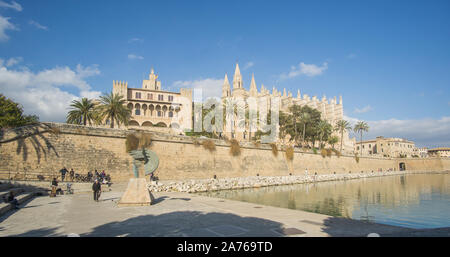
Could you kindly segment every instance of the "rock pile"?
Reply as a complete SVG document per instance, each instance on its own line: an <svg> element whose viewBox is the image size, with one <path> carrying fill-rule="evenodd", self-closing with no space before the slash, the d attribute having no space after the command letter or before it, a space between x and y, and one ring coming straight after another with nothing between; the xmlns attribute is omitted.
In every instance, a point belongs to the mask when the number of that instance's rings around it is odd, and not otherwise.
<svg viewBox="0 0 450 257"><path fill-rule="evenodd" d="M223 178L219 179L196 179L177 181L153 181L148 185L150 192L186 192L190 193L211 191L235 189L252 188L281 185L297 184L315 182L342 180L394 175L406 174L406 171L388 171L386 172L367 172L343 174L305 175L275 176L263 177L259 176L247 177Z"/></svg>

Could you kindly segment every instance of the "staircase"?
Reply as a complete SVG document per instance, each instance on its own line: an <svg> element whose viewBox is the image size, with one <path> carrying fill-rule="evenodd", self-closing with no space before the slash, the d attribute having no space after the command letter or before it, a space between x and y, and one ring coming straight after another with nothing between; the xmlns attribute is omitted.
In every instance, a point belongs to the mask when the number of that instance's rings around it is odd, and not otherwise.
<svg viewBox="0 0 450 257"><path fill-rule="evenodd" d="M16 185L8 183L2 183L0 186L0 216L15 208L11 203L6 203L4 200L8 195L11 190L20 205L30 200L36 196L43 195L47 194L47 192L43 190L35 188L32 188L25 186Z"/></svg>

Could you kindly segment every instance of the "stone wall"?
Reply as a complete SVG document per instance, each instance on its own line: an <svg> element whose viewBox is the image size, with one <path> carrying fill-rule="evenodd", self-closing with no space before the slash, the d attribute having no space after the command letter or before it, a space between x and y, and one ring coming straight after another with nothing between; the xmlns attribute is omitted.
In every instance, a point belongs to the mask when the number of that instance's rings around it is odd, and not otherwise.
<svg viewBox="0 0 450 257"><path fill-rule="evenodd" d="M393 169L398 170L399 162L405 162L407 170L435 171L450 170L450 159L431 158L425 159L372 158L361 157L358 163L353 156L335 156L323 158L320 154L305 153L295 150L293 161L288 161L283 151L278 151L278 156L274 156L269 145L255 146L251 143L241 143L241 155L235 157L230 154L230 148L227 142L213 139L217 149L211 153L201 145L196 145L191 137L177 136L155 132L151 132L153 141L150 149L157 153L160 159L160 166L154 174L161 180L198 179L211 178L215 175L219 178L259 176L271 176L302 175L306 167L310 175L330 174L357 173ZM128 130L86 127L82 126L54 123L46 123L38 126L25 127L13 130L4 131L0 136L0 178L6 179L16 176L17 180L27 174L27 178L36 179L36 174L43 174L49 177L56 174L64 166L68 169L72 168L78 173L86 174L88 170L104 170L111 175L113 181L125 181L132 177L132 159L125 151L126 135L133 132Z"/></svg>

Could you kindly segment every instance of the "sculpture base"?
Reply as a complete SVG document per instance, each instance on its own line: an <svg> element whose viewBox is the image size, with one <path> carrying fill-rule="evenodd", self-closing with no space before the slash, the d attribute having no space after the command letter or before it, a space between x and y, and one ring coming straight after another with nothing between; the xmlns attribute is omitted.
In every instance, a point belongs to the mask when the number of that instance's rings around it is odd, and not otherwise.
<svg viewBox="0 0 450 257"><path fill-rule="evenodd" d="M146 206L151 205L153 198L147 187L147 181L143 178L130 178L127 188L125 192L120 200L118 204L119 207L130 206Z"/></svg>

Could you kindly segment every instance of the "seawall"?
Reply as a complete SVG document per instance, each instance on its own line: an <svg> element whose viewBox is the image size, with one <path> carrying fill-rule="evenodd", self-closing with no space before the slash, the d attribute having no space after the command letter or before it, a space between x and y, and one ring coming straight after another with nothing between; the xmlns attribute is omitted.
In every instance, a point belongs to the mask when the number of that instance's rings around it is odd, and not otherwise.
<svg viewBox="0 0 450 257"><path fill-rule="evenodd" d="M440 158L388 158L360 157L358 162L354 156L339 156L323 157L319 154L306 153L295 149L293 161L287 159L284 151L279 151L277 157L273 154L270 146L264 144L257 147L252 143L241 143L241 154L233 157L230 152L230 146L227 142L220 140L212 140L217 148L211 152L200 145L196 144L193 138L182 136L178 136L155 132L146 132L152 135L152 144L150 149L158 155L160 163L155 175L161 180L202 179L216 178L248 177L259 176L265 177L274 176L303 175L306 167L310 175L339 174L346 174L384 170L399 170L399 163L405 163L407 170L415 171L441 171L450 170L450 159ZM65 166L69 171L72 167L76 173L85 174L90 170L104 170L111 175L113 181L126 181L132 177L132 158L126 153L125 146L126 136L134 131L129 130L102 128L96 128L57 123L46 123L38 125L3 131L0 137L0 179L25 179L36 180L37 175L41 174L48 178L59 174L59 170Z"/></svg>

